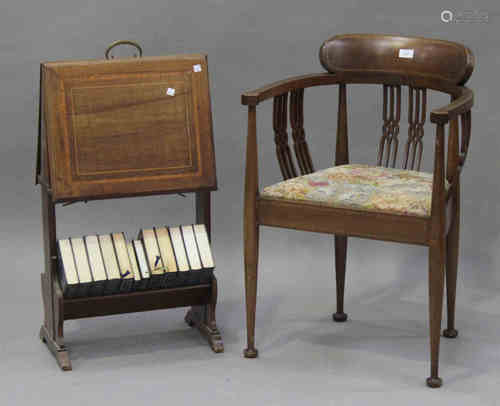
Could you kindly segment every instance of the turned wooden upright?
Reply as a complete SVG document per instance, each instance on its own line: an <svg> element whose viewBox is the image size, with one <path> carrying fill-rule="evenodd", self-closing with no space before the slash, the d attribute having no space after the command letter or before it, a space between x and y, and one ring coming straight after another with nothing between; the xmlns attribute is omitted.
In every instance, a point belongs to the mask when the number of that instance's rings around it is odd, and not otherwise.
<svg viewBox="0 0 500 406"><path fill-rule="evenodd" d="M217 189L207 62L205 54L132 59L51 62L41 64L40 77L40 118L37 181L41 187L45 272L41 274L42 294L45 318L39 335L54 355L62 370L71 370L71 364L64 340L63 325L65 320L185 306L192 306L186 316L187 323L198 328L207 339L215 352L223 352L222 340L215 321L215 310L217 298L217 282L214 276L209 284L185 287L71 299L63 297L57 273L58 268L56 226L56 204L81 201L188 192L196 194L196 223L204 223L210 236L211 225L211 206L210 193ZM161 225L165 219L157 219Z"/></svg>

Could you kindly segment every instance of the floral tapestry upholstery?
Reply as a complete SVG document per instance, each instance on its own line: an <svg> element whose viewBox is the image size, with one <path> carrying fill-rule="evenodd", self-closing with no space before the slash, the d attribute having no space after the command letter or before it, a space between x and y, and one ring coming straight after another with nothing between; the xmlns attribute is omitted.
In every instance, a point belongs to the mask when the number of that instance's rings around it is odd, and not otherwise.
<svg viewBox="0 0 500 406"><path fill-rule="evenodd" d="M365 211L424 217L430 217L432 189L432 174L428 173L365 165L341 165L284 181L264 188L261 194L261 198L309 202L331 207L346 208Z"/></svg>

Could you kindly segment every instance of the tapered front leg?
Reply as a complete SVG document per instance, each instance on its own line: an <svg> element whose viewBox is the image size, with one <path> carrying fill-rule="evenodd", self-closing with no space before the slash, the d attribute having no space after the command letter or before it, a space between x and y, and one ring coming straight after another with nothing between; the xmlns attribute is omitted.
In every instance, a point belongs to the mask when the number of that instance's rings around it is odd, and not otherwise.
<svg viewBox="0 0 500 406"><path fill-rule="evenodd" d="M429 309L430 331L431 374L427 381L428 387L441 387L442 381L438 374L439 364L439 353L442 313L443 294L444 286L445 246L443 241L430 246L429 251Z"/></svg>
<svg viewBox="0 0 500 406"><path fill-rule="evenodd" d="M258 245L259 233L258 226L251 227L251 230L246 232L245 241L245 282L246 304L247 336L247 347L244 351L244 356L247 358L255 358L258 356L258 352L255 346L255 321L256 307L257 289Z"/></svg>
<svg viewBox="0 0 500 406"><path fill-rule="evenodd" d="M337 308L336 313L333 314L333 320L337 322L343 322L347 320L347 315L344 311L344 297L345 279L346 265L347 243L347 237L345 236L335 235L335 263L336 285L336 292Z"/></svg>
<svg viewBox="0 0 500 406"><path fill-rule="evenodd" d="M445 198L444 153L444 123L438 123L436 132L434 166L432 194L429 248L429 310L430 332L431 374L427 380L427 385L434 388L442 386L442 381L438 374L439 360L439 353L442 313L446 248L445 219L446 221Z"/></svg>
<svg viewBox="0 0 500 406"><path fill-rule="evenodd" d="M256 135L256 110L255 106L249 106L248 115L248 129L245 178L245 196L244 219L244 254L245 276L246 306L247 334L247 347L244 351L245 358L256 358L258 354L255 344L255 321L257 290L257 268L258 262L259 230L257 218L258 176L257 146Z"/></svg>

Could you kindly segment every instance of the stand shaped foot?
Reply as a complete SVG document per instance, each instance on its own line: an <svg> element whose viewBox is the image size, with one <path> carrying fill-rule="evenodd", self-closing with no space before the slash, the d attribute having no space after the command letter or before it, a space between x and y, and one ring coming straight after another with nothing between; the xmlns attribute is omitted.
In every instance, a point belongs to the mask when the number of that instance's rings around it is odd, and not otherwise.
<svg viewBox="0 0 500 406"><path fill-rule="evenodd" d="M258 356L258 350L254 348L246 348L243 353L245 358L257 358Z"/></svg>
<svg viewBox="0 0 500 406"><path fill-rule="evenodd" d="M68 352L67 350L61 350L63 351L58 351L55 355L58 364L63 371L71 371L72 367Z"/></svg>
<svg viewBox="0 0 500 406"><path fill-rule="evenodd" d="M207 337L209 344L211 348L214 353L220 353L224 352L224 345L222 339L222 338L218 329L215 329L210 332L208 337Z"/></svg>
<svg viewBox="0 0 500 406"><path fill-rule="evenodd" d="M186 313L185 320L190 327L197 328L200 332L207 340L212 350L216 353L220 353L224 352L224 347L222 337L215 323L212 323L212 325L208 325L204 319L200 316L200 312L196 312L191 309Z"/></svg>
<svg viewBox="0 0 500 406"><path fill-rule="evenodd" d="M44 326L42 326L39 333L39 337L40 339L43 343L47 343L47 341L44 334L45 329Z"/></svg>
<svg viewBox="0 0 500 406"><path fill-rule="evenodd" d="M443 336L450 339L455 338L458 336L458 332L457 330L452 328L448 328L443 331Z"/></svg>
<svg viewBox="0 0 500 406"><path fill-rule="evenodd" d="M433 388L438 388L442 386L442 379L438 377L428 377L426 381L428 387Z"/></svg>
<svg viewBox="0 0 500 406"><path fill-rule="evenodd" d="M188 311L185 317L185 321L189 327L193 327L195 326L195 322L192 320L191 315L191 311Z"/></svg>
<svg viewBox="0 0 500 406"><path fill-rule="evenodd" d="M60 368L64 371L71 371L72 367L68 352L66 348L56 343L50 335L49 335L47 330L43 324L42 326L39 335L43 343L45 343L54 356Z"/></svg>
<svg viewBox="0 0 500 406"><path fill-rule="evenodd" d="M342 312L335 312L332 317L335 322L345 322L347 319L348 318L346 313Z"/></svg>

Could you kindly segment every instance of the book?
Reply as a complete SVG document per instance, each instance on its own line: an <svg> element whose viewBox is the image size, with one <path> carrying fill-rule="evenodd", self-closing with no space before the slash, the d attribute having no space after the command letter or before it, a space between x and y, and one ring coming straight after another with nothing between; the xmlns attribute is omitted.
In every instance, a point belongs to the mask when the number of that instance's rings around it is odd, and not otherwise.
<svg viewBox="0 0 500 406"><path fill-rule="evenodd" d="M78 296L86 296L95 295L96 292L92 289L93 281L91 273L86 250L83 238L70 238L70 241L72 249L79 281L79 291Z"/></svg>
<svg viewBox="0 0 500 406"><path fill-rule="evenodd" d="M104 294L116 293L120 291L121 283L122 281L118 264L111 236L108 233L103 235L99 235L98 238L102 256L108 278L108 282Z"/></svg>
<svg viewBox="0 0 500 406"><path fill-rule="evenodd" d="M155 227L154 229L162 261L165 267L166 275L166 287L175 287L179 285L180 281L178 277L177 270L177 265L169 233L166 227Z"/></svg>
<svg viewBox="0 0 500 406"><path fill-rule="evenodd" d="M123 233L112 233L112 239L114 248L116 255L119 268L120 275L122 280L120 287L120 292L127 292L131 291L134 285L134 276L132 271L126 243L125 237Z"/></svg>
<svg viewBox="0 0 500 406"><path fill-rule="evenodd" d="M132 242L138 263L139 271L141 275L141 284L135 288L140 290L149 288L150 279L150 275L149 268L146 257L143 245L141 240L134 240Z"/></svg>
<svg viewBox="0 0 500 406"><path fill-rule="evenodd" d="M73 254L70 242L68 239L63 239L58 241L57 248L58 246L59 268L59 272L61 288L64 296L69 298L77 296L78 291L79 281Z"/></svg>
<svg viewBox="0 0 500 406"><path fill-rule="evenodd" d="M208 269L214 269L215 265L206 228L204 224L198 224L193 226L197 244L203 268Z"/></svg>
<svg viewBox="0 0 500 406"><path fill-rule="evenodd" d="M169 227L168 229L173 247L178 269L178 280L180 285L187 285L191 284L190 280L191 276L189 263L187 257L180 227Z"/></svg>
<svg viewBox="0 0 500 406"><path fill-rule="evenodd" d="M178 269L180 272L189 271L190 269L189 263L187 257L181 232L179 227L169 227L169 231L177 263Z"/></svg>
<svg viewBox="0 0 500 406"><path fill-rule="evenodd" d="M133 289L135 290L141 286L142 282L138 264L136 256L133 245L131 241L127 241L126 243L127 247L127 250L131 266L132 272L134 276L134 284Z"/></svg>
<svg viewBox="0 0 500 406"><path fill-rule="evenodd" d="M184 244L191 270L200 270L202 267L199 254L198 253L198 249L192 225L182 225L181 228Z"/></svg>
<svg viewBox="0 0 500 406"><path fill-rule="evenodd" d="M155 233L153 229L142 229L139 234L138 238L142 240L150 273L150 288L163 288L165 285L165 271L156 238Z"/></svg>
<svg viewBox="0 0 500 406"><path fill-rule="evenodd" d="M162 260L167 272L177 272L177 265L169 233L166 227L155 227L155 232Z"/></svg>
<svg viewBox="0 0 500 406"><path fill-rule="evenodd" d="M90 236L85 236L84 239L90 269L92 274L92 278L94 282L92 289L95 295L103 295L104 293L107 282L107 277L98 239L94 234Z"/></svg>

